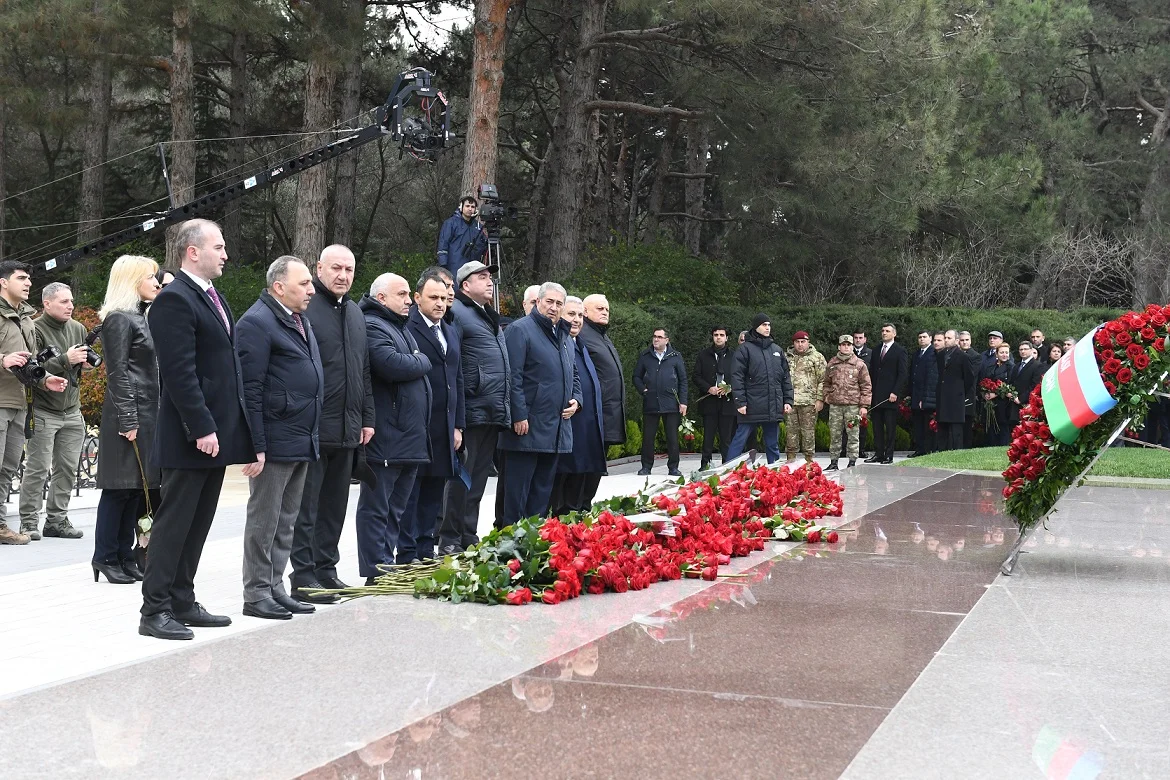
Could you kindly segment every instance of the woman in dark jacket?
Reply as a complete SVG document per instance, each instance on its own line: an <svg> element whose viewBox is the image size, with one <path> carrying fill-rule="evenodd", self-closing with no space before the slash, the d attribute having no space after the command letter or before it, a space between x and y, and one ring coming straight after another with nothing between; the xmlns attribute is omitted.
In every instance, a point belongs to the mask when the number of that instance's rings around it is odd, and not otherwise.
<svg viewBox="0 0 1170 780"><path fill-rule="evenodd" d="M150 508L157 506L160 475L151 451L159 401L159 380L155 348L145 315L146 308L159 292L156 261L143 257L121 256L112 267L103 306L98 313L103 322L101 335L107 381L99 435L97 486L102 490L97 510L93 567L96 582L100 572L112 584L131 584L143 577L134 559L133 550L137 521L148 510L145 490L151 491Z"/></svg>
<svg viewBox="0 0 1170 780"><path fill-rule="evenodd" d="M981 401L991 401L994 405L994 424L985 433L985 446L1005 446L1009 443L1012 426L1009 407L1012 402L1002 397L996 397L988 398L986 393L980 388L979 392ZM1010 346L1005 343L998 347L996 353L996 362L987 370L984 378L1003 382L1009 385L1013 365Z"/></svg>
<svg viewBox="0 0 1170 780"><path fill-rule="evenodd" d="M737 430L728 453L729 460L733 460L744 452L749 435L757 424L762 428L768 463L772 463L779 459L778 424L790 412L794 397L787 359L783 350L773 343L770 337L770 318L762 313L756 315L744 342L734 355L730 382L735 405L739 413Z"/></svg>

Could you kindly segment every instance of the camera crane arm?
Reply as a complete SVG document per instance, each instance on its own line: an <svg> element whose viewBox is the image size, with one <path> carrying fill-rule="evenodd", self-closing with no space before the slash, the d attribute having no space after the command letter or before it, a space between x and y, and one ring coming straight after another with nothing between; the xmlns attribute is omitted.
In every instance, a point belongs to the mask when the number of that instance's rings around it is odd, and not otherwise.
<svg viewBox="0 0 1170 780"><path fill-rule="evenodd" d="M386 102L372 111L372 123L348 135L198 197L129 227L45 260L30 263L34 274L58 271L85 259L91 259L143 236L187 220L207 216L223 206L249 193L268 187L386 136L400 143L400 155L408 150L416 159L431 160L453 137L447 126L447 100L441 91L431 85L432 73L420 67L400 73ZM421 118L404 115L414 97L419 97L419 107L423 113Z"/></svg>

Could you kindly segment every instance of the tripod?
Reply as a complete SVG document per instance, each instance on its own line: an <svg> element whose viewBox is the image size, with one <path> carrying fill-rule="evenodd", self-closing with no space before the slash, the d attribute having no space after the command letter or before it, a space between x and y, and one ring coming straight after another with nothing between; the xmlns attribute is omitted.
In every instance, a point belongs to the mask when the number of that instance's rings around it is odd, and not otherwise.
<svg viewBox="0 0 1170 780"><path fill-rule="evenodd" d="M487 265L491 266L494 265L499 269L494 280L494 292L493 301L495 310L500 313L500 293L504 274L502 258L502 251L498 234L493 236L490 230L488 234Z"/></svg>

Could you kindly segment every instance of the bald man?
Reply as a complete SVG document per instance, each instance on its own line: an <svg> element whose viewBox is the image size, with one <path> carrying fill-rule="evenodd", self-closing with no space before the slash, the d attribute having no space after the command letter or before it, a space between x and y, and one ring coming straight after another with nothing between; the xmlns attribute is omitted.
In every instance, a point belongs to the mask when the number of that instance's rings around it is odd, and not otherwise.
<svg viewBox="0 0 1170 780"><path fill-rule="evenodd" d="M595 368L600 385L603 421L604 441L606 447L626 442L625 402L626 386L622 364L616 348L607 333L611 317L610 303L604 295L593 294L584 298L584 323L577 337L586 346Z"/></svg>
<svg viewBox="0 0 1170 780"><path fill-rule="evenodd" d="M410 285L402 276L382 273L373 283L369 292L358 304L364 314L374 406L375 432L365 451L366 460L374 474L373 486L362 483L356 514L360 574L369 586L381 572L377 566L393 564L400 531L419 467L431 461L428 430L432 393L427 378L431 363L406 327L411 303Z"/></svg>
<svg viewBox="0 0 1170 780"><path fill-rule="evenodd" d="M350 485L358 447L368 444L374 433L375 415L364 317L356 302L349 296L356 268L353 252L343 245L330 245L322 251L316 264L313 294L306 313L315 332L324 372L324 391L320 427L320 458L309 465L301 504L294 531L291 556L291 593L299 600L310 603L331 603L335 596L306 596L303 590L347 588L337 575L338 547L345 520Z"/></svg>

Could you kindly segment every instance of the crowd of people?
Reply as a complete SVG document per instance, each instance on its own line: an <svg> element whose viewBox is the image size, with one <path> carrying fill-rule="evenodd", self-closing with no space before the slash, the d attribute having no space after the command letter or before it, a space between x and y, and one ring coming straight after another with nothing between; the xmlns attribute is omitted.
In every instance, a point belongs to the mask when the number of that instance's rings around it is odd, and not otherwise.
<svg viewBox="0 0 1170 780"><path fill-rule="evenodd" d="M80 374L104 361L108 375L97 451L99 499L92 568L112 584L143 583L139 633L163 639L190 639L192 627L227 626L231 618L209 613L195 598L194 580L228 465L239 464L250 485L243 549L243 614L264 619L289 619L337 598L323 591L348 588L338 577L339 547L352 479L361 481L356 511L359 575L369 584L387 568L459 552L476 543L484 489L493 470L498 474L494 523L501 529L527 516L588 510L605 473L607 447L626 442L626 372L609 335L610 305L604 295L571 296L555 281L532 286L523 295L524 316L508 321L494 307L496 266L484 264L472 199L465 198L442 235L437 263L413 281L385 272L356 300L354 254L341 244L325 247L314 265L287 254L270 263L261 296L238 320L214 285L228 257L222 232L214 222L198 219L180 225L173 243L181 267L172 274L147 257L123 255L113 265L100 315L103 356L90 349L94 337L74 319L70 288L57 282L44 287L41 317L28 304L30 268L9 260L0 267L0 414L4 450L0 465L0 491L8 492L24 451L19 531L9 528L0 503L0 543L25 544L45 536L80 538L66 514L84 428L78 392ZM826 360L801 330L786 349L772 339L770 317L760 313L732 350L727 327L714 327L690 374L664 328L655 328L630 377L643 405L642 475L654 468L656 431L665 428L668 474L679 475L679 428L694 394L705 432L701 467L708 468L717 446L723 462L739 457L760 435L770 463L780 459L778 424L787 419L786 455L813 460L816 419L827 406L833 456L855 464L864 420L873 421L875 452L868 462L891 462L900 401L908 402L914 421L916 454L970 445L980 378L997 378L1016 386L1023 400L1058 350L1037 330L1014 364L1000 334L990 333L987 353L973 350L967 332L922 333L909 356L889 323L872 351L862 332L840 335L836 354ZM39 521L45 478L51 473L44 526Z"/></svg>

